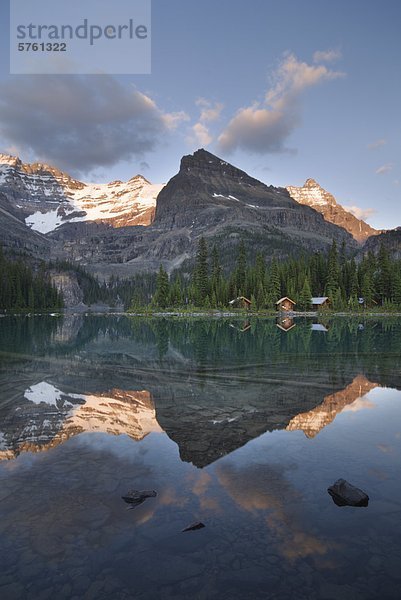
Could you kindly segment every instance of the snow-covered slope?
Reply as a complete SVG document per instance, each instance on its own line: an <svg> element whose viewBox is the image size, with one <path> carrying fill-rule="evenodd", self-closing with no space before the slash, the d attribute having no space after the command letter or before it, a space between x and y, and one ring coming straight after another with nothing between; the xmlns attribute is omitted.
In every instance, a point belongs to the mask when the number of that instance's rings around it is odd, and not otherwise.
<svg viewBox="0 0 401 600"><path fill-rule="evenodd" d="M314 179L307 179L305 183L302 187L288 186L287 190L292 198L301 204L309 206L322 214L325 220L340 226L347 230L358 242L364 242L368 237L381 233L369 225L364 221L358 218L339 204L337 202L334 196L321 187Z"/></svg>
<svg viewBox="0 0 401 600"><path fill-rule="evenodd" d="M45 380L31 386L25 391L24 398L11 411L2 424L3 433L0 430L0 461L15 458L19 453L27 451L38 452L54 447L81 433L101 432L116 435L125 434L135 440L140 440L150 433L162 431L157 421L155 409L150 392L146 390L137 391L113 389L106 393L77 394L64 391Z"/></svg>
<svg viewBox="0 0 401 600"><path fill-rule="evenodd" d="M118 181L104 184L84 183L75 179L53 167L42 163L24 164L16 157L0 153L0 189L20 212L21 216L31 228L42 233L53 231L65 222L94 221L101 221L109 223L114 227L121 227L131 225L149 225L153 219L157 196L164 184L153 185L139 174L126 182Z"/></svg>

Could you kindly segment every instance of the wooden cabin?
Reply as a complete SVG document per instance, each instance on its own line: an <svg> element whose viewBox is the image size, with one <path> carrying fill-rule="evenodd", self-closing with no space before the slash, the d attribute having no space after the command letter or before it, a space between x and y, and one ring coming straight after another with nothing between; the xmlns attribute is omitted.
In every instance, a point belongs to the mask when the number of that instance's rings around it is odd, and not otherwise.
<svg viewBox="0 0 401 600"><path fill-rule="evenodd" d="M328 308L329 306L330 301L328 297L313 297L312 296L311 301L312 310L318 310L324 308Z"/></svg>
<svg viewBox="0 0 401 600"><path fill-rule="evenodd" d="M276 303L277 310L285 312L289 312L294 311L294 308L296 303L288 297L284 297L279 300Z"/></svg>
<svg viewBox="0 0 401 600"><path fill-rule="evenodd" d="M293 318L291 317L284 317L286 318L279 319L277 320L276 325L279 329L285 332L290 331L293 327L297 326L296 325Z"/></svg>
<svg viewBox="0 0 401 600"><path fill-rule="evenodd" d="M251 323L247 320L241 326L237 326L231 323L230 324L229 326L232 328L236 329L237 331L244 332L248 331L251 327Z"/></svg>
<svg viewBox="0 0 401 600"><path fill-rule="evenodd" d="M228 302L234 308L244 308L248 310L251 308L251 304L252 304L250 300L242 296L239 297Z"/></svg>

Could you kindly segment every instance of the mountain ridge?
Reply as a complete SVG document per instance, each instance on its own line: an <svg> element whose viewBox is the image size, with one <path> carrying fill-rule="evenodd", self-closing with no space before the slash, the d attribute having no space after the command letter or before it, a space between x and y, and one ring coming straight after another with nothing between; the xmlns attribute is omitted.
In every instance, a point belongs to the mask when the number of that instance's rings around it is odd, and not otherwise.
<svg viewBox="0 0 401 600"><path fill-rule="evenodd" d="M0 154L0 189L14 206L17 215L32 229L45 234L58 229L63 223L88 221L109 223L113 227L136 225L149 225L153 220L157 195L164 184L152 184L144 177L138 174L124 182L117 180L105 184L85 183L73 178L63 171L44 163L23 163L19 158L10 155Z"/></svg>
<svg viewBox="0 0 401 600"><path fill-rule="evenodd" d="M358 251L358 243L343 221L341 225L334 223L311 200L298 201L289 193L289 189L265 184L239 168L203 149L182 157L179 170L166 185L153 185L139 173L125 182L116 180L107 184L85 184L54 168L39 162L26 166L16 157L0 154L0 207L20 220L15 237L20 241L24 231L46 233L34 242L47 245L52 259L70 260L86 267L93 273L107 279L113 274L126 277L142 271L157 270L161 262L169 272L194 259L200 237L205 237L220 249L223 267L231 268L239 239L243 239L252 256L261 251L269 262L273 257L281 259L304 252L314 252L328 249L334 238L339 243L345 242L350 251ZM312 179L307 179L306 188L320 194L321 204L345 211L334 198ZM364 231L379 233L346 212L349 218L365 227ZM10 222L10 217L0 214L0 220Z"/></svg>
<svg viewBox="0 0 401 600"><path fill-rule="evenodd" d="M326 220L342 227L346 230L360 243L364 242L373 235L377 235L382 232L375 229L361 219L358 218L336 201L335 197L324 189L314 178L308 178L303 186L299 187L295 186L286 186L289 193L297 202L311 207L321 213Z"/></svg>

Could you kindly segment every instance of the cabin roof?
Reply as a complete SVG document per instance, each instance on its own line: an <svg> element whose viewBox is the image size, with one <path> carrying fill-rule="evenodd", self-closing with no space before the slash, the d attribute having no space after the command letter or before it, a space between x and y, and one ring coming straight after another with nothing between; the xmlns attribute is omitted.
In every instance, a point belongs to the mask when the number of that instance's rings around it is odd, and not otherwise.
<svg viewBox="0 0 401 600"><path fill-rule="evenodd" d="M327 297L312 297L311 300L311 304L315 304L320 305L325 303L329 298Z"/></svg>
<svg viewBox="0 0 401 600"><path fill-rule="evenodd" d="M329 330L322 324L318 323L314 323L311 325L311 329L314 331L319 331L326 332Z"/></svg>
<svg viewBox="0 0 401 600"><path fill-rule="evenodd" d="M277 305L281 303L285 300L288 300L289 301L294 305L297 303L295 302L288 297L284 297L280 299L276 302L276 306Z"/></svg>
<svg viewBox="0 0 401 600"><path fill-rule="evenodd" d="M276 326L281 330L285 332L289 331L297 325L294 323L288 327L284 327L278 323L276 323Z"/></svg>
<svg viewBox="0 0 401 600"><path fill-rule="evenodd" d="M233 304L238 301L242 300L249 304L251 304L251 301L245 297L243 296L241 296L229 301L229 304Z"/></svg>

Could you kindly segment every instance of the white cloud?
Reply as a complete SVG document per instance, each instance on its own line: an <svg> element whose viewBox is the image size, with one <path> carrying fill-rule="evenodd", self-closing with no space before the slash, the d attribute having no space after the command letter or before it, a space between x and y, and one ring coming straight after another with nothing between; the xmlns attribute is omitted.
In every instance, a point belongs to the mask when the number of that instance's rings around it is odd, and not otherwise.
<svg viewBox="0 0 401 600"><path fill-rule="evenodd" d="M344 407L341 412L357 412L361 410L368 409L372 409L376 408L376 405L370 400L366 397L362 397L357 399L353 402L353 403Z"/></svg>
<svg viewBox="0 0 401 600"><path fill-rule="evenodd" d="M201 108L201 113L199 119L200 122L209 122L217 120L220 116L222 110L224 106L222 103L213 103L208 100L204 98L200 98L196 101L196 105Z"/></svg>
<svg viewBox="0 0 401 600"><path fill-rule="evenodd" d="M375 141L369 144L368 144L367 148L370 150L374 150L379 148L383 146L387 143L387 140L383 139L379 139Z"/></svg>
<svg viewBox="0 0 401 600"><path fill-rule="evenodd" d="M191 129L191 133L188 139L189 143L199 145L204 147L208 145L212 142L213 138L210 133L207 127L203 123L197 122Z"/></svg>
<svg viewBox="0 0 401 600"><path fill-rule="evenodd" d="M388 163L379 167L375 172L377 174L385 174L390 172L393 168L393 163Z"/></svg>
<svg viewBox="0 0 401 600"><path fill-rule="evenodd" d="M256 102L239 110L218 138L219 145L221 150L228 153L238 148L261 154L266 153L287 152L292 151L285 147L286 139L301 122L301 107L302 95L305 90L322 82L336 79L343 76L341 72L333 71L322 65L311 65L300 61L292 54L287 54L275 74L272 86L266 92L264 102Z"/></svg>
<svg viewBox="0 0 401 600"><path fill-rule="evenodd" d="M190 120L188 114L183 111L178 112L170 113L163 114L162 117L163 121L167 127L167 128L171 130L175 130L181 123Z"/></svg>
<svg viewBox="0 0 401 600"><path fill-rule="evenodd" d="M352 206L344 206L344 209L351 213L357 218L365 221L369 219L372 215L376 213L376 210L372 208L366 208L366 209L358 207L354 205Z"/></svg>
<svg viewBox="0 0 401 600"><path fill-rule="evenodd" d="M327 49L329 50L320 51L316 51L313 55L313 62L317 63L326 62L333 62L339 60L342 56L341 51L337 49Z"/></svg>
<svg viewBox="0 0 401 600"><path fill-rule="evenodd" d="M187 137L187 141L191 146L195 145L204 147L210 144L213 140L213 136L210 131L208 124L219 119L223 107L223 103L214 103L204 98L200 98L196 101L196 105L200 108L200 113L198 121L189 129L189 133Z"/></svg>

